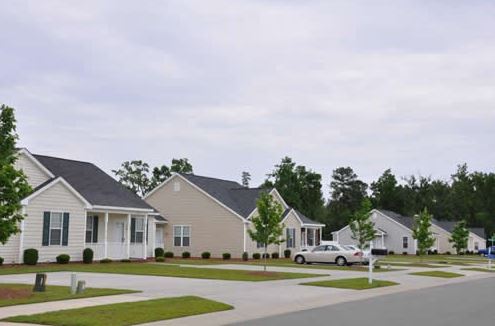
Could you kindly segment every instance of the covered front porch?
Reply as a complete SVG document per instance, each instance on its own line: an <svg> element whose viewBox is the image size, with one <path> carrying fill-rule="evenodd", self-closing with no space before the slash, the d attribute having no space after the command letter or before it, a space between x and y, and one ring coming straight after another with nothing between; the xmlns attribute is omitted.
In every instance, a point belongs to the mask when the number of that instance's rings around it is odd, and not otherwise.
<svg viewBox="0 0 495 326"><path fill-rule="evenodd" d="M88 211L86 218L85 241L85 248L89 248L93 250L95 260L108 259L144 259L154 256L155 247L163 247L164 239L164 224L167 223L164 218L156 214L137 212L97 211Z"/></svg>
<svg viewBox="0 0 495 326"><path fill-rule="evenodd" d="M308 226L306 227L302 227L301 230L301 250L310 250L317 246L319 246L321 242L322 238L322 227L320 226Z"/></svg>

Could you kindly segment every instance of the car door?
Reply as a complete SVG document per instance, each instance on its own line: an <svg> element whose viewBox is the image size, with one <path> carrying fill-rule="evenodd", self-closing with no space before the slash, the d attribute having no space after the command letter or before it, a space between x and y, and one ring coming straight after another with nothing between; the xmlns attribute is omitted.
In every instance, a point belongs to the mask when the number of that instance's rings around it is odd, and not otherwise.
<svg viewBox="0 0 495 326"><path fill-rule="evenodd" d="M322 246L315 247L312 251L307 254L307 258L306 261L311 262L325 262L325 254L327 247L326 245L320 245Z"/></svg>
<svg viewBox="0 0 495 326"><path fill-rule="evenodd" d="M340 249L336 246L332 245L329 245L325 256L326 256L326 262L330 263L334 263L337 257L340 253Z"/></svg>

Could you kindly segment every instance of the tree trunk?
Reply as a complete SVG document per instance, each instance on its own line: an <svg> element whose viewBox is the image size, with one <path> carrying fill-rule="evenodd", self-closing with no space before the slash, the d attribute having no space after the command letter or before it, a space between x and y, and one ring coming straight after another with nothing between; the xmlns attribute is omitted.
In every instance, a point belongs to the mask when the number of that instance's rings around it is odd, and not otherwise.
<svg viewBox="0 0 495 326"><path fill-rule="evenodd" d="M267 245L265 242L264 255L264 272L266 272L267 258Z"/></svg>

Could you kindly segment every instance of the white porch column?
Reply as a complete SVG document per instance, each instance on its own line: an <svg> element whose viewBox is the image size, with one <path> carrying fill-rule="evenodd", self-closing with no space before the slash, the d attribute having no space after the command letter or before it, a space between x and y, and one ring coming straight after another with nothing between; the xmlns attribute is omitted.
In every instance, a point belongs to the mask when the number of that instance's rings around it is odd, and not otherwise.
<svg viewBox="0 0 495 326"><path fill-rule="evenodd" d="M148 215L145 215L144 220L144 227L143 252L143 259L147 260L147 242L150 237L148 230Z"/></svg>
<svg viewBox="0 0 495 326"><path fill-rule="evenodd" d="M127 242L126 249L126 254L128 260L130 257L130 252L131 228L131 214L128 214L127 219L127 227L126 244Z"/></svg>
<svg viewBox="0 0 495 326"><path fill-rule="evenodd" d="M148 239L151 239L152 251L151 256L154 257L155 257L156 241L156 223L154 217L153 219L153 223L151 223L151 231L149 232Z"/></svg>
<svg viewBox="0 0 495 326"><path fill-rule="evenodd" d="M108 224L109 214L107 211L104 216L104 258L107 259L108 257Z"/></svg>
<svg viewBox="0 0 495 326"><path fill-rule="evenodd" d="M20 224L20 234L19 253L18 262L20 265L23 261L24 234L25 223L24 219L23 219ZM22 206L22 208L21 212L24 217L25 215L25 206Z"/></svg>

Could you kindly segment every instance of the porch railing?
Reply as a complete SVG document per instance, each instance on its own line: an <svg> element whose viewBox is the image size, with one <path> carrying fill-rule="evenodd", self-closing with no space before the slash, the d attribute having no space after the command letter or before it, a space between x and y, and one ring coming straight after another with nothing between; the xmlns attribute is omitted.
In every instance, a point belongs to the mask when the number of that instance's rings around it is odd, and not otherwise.
<svg viewBox="0 0 495 326"><path fill-rule="evenodd" d="M107 242L107 258L114 259L127 259L127 243L117 242ZM87 243L86 248L92 249L94 253L94 260L100 260L105 258L105 243ZM130 258L143 258L143 254L144 246L142 243L130 243Z"/></svg>

